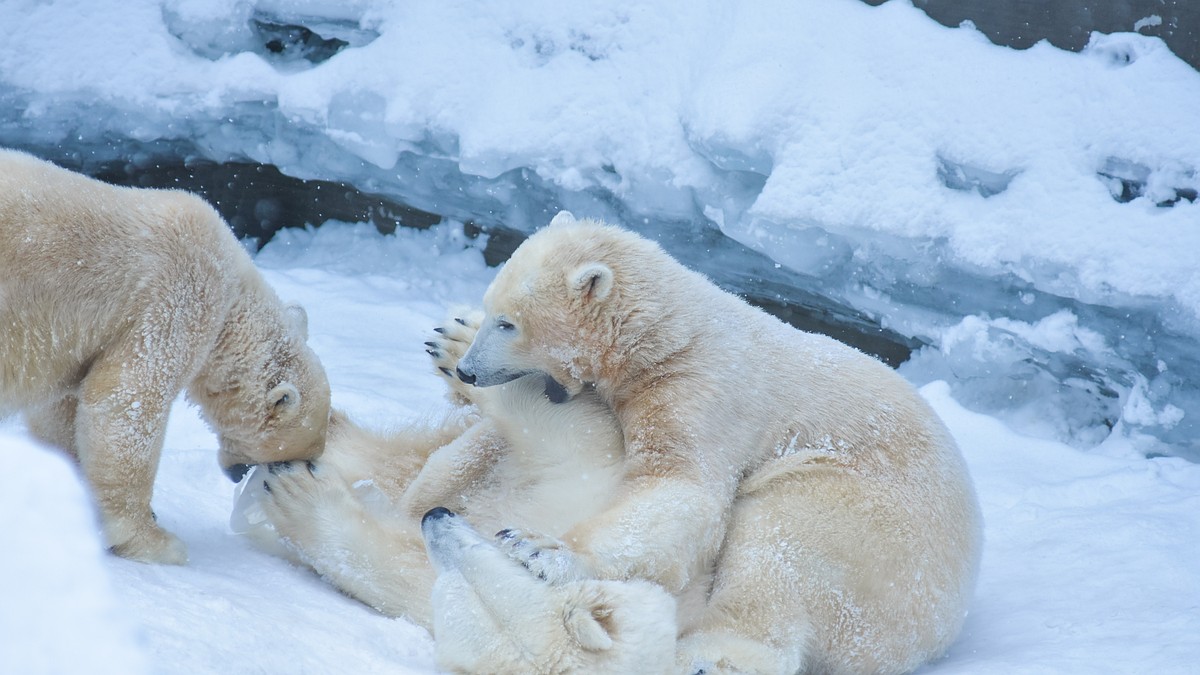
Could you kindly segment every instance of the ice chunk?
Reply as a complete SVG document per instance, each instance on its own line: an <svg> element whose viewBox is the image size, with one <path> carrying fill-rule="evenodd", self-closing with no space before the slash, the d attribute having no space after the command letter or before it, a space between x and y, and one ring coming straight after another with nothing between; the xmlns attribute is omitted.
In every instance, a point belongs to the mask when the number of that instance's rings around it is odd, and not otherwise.
<svg viewBox="0 0 1200 675"><path fill-rule="evenodd" d="M229 523L231 531L236 534L254 537L275 538L275 529L270 523L262 507L262 501L266 493L264 478L268 469L262 465L255 465L243 477L234 489L234 501Z"/></svg>
<svg viewBox="0 0 1200 675"><path fill-rule="evenodd" d="M992 171L968 164L954 161L939 155L937 174L939 179L946 188L961 191L974 191L986 198L1002 193L1008 188L1009 184L1020 171L1014 170L1008 170L1001 172Z"/></svg>

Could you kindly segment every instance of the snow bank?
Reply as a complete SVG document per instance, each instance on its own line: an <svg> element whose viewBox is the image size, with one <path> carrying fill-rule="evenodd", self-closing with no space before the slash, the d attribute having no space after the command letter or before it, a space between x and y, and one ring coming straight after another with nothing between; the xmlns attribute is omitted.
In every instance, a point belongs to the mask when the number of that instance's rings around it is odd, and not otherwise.
<svg viewBox="0 0 1200 675"><path fill-rule="evenodd" d="M0 140L79 167L119 159L135 174L165 160L252 161L275 165L293 177L343 181L460 222L532 232L560 208L617 221L671 241L675 251L736 291L794 296L805 286L858 309L927 346L905 372L918 383L946 378L964 403L1081 447L1093 447L1115 430L1144 454L1200 455L1200 360L1192 346L1200 336L1199 229L1200 77L1154 37L1096 34L1081 54L1041 44L1022 52L992 45L970 26L945 29L902 0L873 8L851 0L658 2L461 1L133 0L115 8L86 0L13 0L0 6ZM996 320L1046 327L1063 311L1104 339L1062 351L1029 342ZM769 263L742 268L748 258L711 255L726 235L753 249ZM983 352L1007 351L1010 357L991 364L962 348L957 336L970 329Z"/></svg>
<svg viewBox="0 0 1200 675"><path fill-rule="evenodd" d="M150 672L135 613L120 602L105 566L111 561L102 548L98 525L88 492L81 485L76 467L60 454L40 446L11 424L0 428L0 454L6 461L5 471L0 472L0 535L4 542L4 553L0 555L0 598L4 598L0 619L0 662L8 672L43 673L96 672L97 663L114 672L135 674Z"/></svg>

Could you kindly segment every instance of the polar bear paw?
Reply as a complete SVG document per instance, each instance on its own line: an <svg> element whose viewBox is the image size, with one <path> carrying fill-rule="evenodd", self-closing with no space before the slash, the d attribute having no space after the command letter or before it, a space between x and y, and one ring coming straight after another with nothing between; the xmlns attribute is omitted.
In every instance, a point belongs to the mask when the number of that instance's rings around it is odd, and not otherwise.
<svg viewBox="0 0 1200 675"><path fill-rule="evenodd" d="M187 563L188 558L185 544L171 533L152 523L137 528L134 533L109 547L111 552L121 557L139 562L182 565ZM117 539L109 534L110 542Z"/></svg>
<svg viewBox="0 0 1200 675"><path fill-rule="evenodd" d="M496 545L511 558L520 563L539 578L553 584L558 584L592 578L591 571L581 557L569 549L565 543L556 538L517 529L503 529L496 534Z"/></svg>
<svg viewBox="0 0 1200 675"><path fill-rule="evenodd" d="M282 542L308 561L340 546L343 524L359 522L363 509L351 489L336 471L312 461L273 462L263 480L261 502L262 511Z"/></svg>
<svg viewBox="0 0 1200 675"><path fill-rule="evenodd" d="M433 329L439 335L425 343L426 351L432 359L435 370L446 382L450 390L448 395L453 402L460 405L467 405L473 403L473 388L459 379L456 374L458 363L469 347L479 329L484 315L482 311L460 309L451 311L444 325Z"/></svg>

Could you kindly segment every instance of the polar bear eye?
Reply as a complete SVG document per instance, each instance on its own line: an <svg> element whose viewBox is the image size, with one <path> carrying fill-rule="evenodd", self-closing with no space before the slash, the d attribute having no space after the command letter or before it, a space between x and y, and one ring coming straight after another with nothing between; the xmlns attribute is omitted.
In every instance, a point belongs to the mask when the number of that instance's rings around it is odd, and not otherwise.
<svg viewBox="0 0 1200 675"><path fill-rule="evenodd" d="M495 323L496 327L502 330L507 331L515 330L515 326L507 320L500 318L498 318Z"/></svg>

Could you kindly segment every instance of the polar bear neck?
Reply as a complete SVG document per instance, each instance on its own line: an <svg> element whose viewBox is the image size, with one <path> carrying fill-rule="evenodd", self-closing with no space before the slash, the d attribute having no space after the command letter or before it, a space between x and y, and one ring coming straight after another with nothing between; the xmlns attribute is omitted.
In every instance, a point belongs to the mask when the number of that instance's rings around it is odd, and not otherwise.
<svg viewBox="0 0 1200 675"><path fill-rule="evenodd" d="M671 274L650 278L631 270L629 287L638 289L637 309L626 313L618 318L612 349L607 350L601 361L597 385L612 401L618 392L627 392L630 383L651 382L670 374L680 362L694 362L693 356L698 344L718 344L712 341L704 342L706 336L721 326L712 317L722 315L721 309L707 304L702 307L676 302L659 302L658 298L678 298L682 294L697 292L708 283L702 276L679 265L673 265Z"/></svg>

